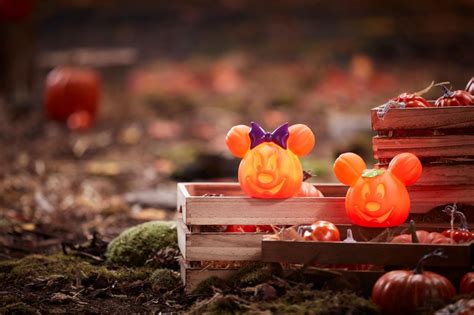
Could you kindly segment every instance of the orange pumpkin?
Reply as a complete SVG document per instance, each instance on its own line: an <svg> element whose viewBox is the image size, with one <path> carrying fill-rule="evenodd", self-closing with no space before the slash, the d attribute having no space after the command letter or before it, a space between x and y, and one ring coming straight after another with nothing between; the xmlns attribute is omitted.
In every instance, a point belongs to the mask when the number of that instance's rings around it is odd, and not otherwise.
<svg viewBox="0 0 474 315"><path fill-rule="evenodd" d="M474 292L474 272L467 272L462 278L460 284L460 294L469 294Z"/></svg>
<svg viewBox="0 0 474 315"><path fill-rule="evenodd" d="M445 236L441 233L435 232L430 232L422 230L418 231L416 229L414 220L410 220L410 226L409 228L410 234L402 234L394 237L391 241L391 243L410 243L433 244L450 244L454 242L450 238Z"/></svg>
<svg viewBox="0 0 474 315"><path fill-rule="evenodd" d="M300 191L297 193L296 197L324 197L324 195L312 184L303 182L301 186Z"/></svg>
<svg viewBox="0 0 474 315"><path fill-rule="evenodd" d="M370 227L387 227L400 225L407 219L410 208L410 199L405 186L413 184L421 175L422 167L418 158L414 155L410 153L403 153L394 157L390 163L388 169L366 169L366 165L362 158L353 153L344 153L336 159L333 167L336 177L343 183L350 186L347 192L345 203L346 213L353 223L358 225Z"/></svg>
<svg viewBox="0 0 474 315"><path fill-rule="evenodd" d="M380 306L383 314L411 314L428 302L435 300L440 300L447 301L455 295L455 289L451 282L446 278L436 273L423 270L424 262L433 257L445 257L440 249L433 252L422 257L414 270L395 270L386 273L378 279L373 288L372 293L372 300Z"/></svg>
<svg viewBox="0 0 474 315"><path fill-rule="evenodd" d="M59 67L52 70L47 76L44 94L44 107L48 117L54 120L65 121L69 120L69 125L72 129L76 126L80 128L89 126L96 114L98 108L100 96L100 79L99 74L95 71L87 68L65 67ZM76 113L81 113L76 116L70 116Z"/></svg>
<svg viewBox="0 0 474 315"><path fill-rule="evenodd" d="M252 121L251 128L241 125L233 127L227 134L226 143L230 151L236 156L242 158L238 172L239 182L242 189L248 196L259 198L287 198L296 195L301 189L303 178L303 171L298 156L309 153L314 145L314 135L308 127L300 124L289 127L285 124L276 129L273 133L266 132L257 124Z"/></svg>

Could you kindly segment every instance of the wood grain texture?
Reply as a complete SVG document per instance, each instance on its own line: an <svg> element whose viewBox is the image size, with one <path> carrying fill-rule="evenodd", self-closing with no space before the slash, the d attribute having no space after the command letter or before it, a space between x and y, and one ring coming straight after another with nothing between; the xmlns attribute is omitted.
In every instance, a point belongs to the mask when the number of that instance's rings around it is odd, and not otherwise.
<svg viewBox="0 0 474 315"><path fill-rule="evenodd" d="M182 256L188 261L256 261L261 259L261 247L262 233L245 233L205 232L191 233L182 220L178 219L177 228L178 226L178 243Z"/></svg>
<svg viewBox="0 0 474 315"><path fill-rule="evenodd" d="M181 277L182 281L185 286L185 292L189 293L196 288L199 283L211 277L217 277L223 279L228 279L238 271L238 269L203 269L199 268L191 267L189 265L184 259L180 259L180 269Z"/></svg>
<svg viewBox="0 0 474 315"><path fill-rule="evenodd" d="M177 184L186 189L192 186L195 191L204 192L208 186L210 192L219 191L225 195L221 197L206 197L190 195L188 198L180 197L178 207L182 209L184 223L189 226L200 225L227 225L231 224L256 225L295 225L311 223L319 219L327 220L337 224L350 224L345 212L345 194L348 188L339 184L321 184L316 186L327 196L323 198L308 197L273 200L256 199L245 196L227 196L227 190L235 193L240 190L238 183L222 183L207 184L194 183L190 184ZM411 213L425 214L435 207L453 203L453 202L469 204L474 204L474 185L455 186L449 185L417 185L408 187L411 199Z"/></svg>
<svg viewBox="0 0 474 315"><path fill-rule="evenodd" d="M405 265L414 266L422 256L438 248L442 248L450 259L440 259L430 262L431 266L449 267L470 268L471 264L473 244L467 244L448 245L432 244L403 244L381 243L355 243L333 242L299 241L274 241L262 240L262 261L267 262L281 262L302 264L312 261L322 264L363 264L386 265Z"/></svg>
<svg viewBox="0 0 474 315"><path fill-rule="evenodd" d="M425 108L391 109L385 114L384 119L379 119L377 116L377 111L378 107L371 110L371 117L372 129L376 131L384 131L404 129L406 130L415 129L444 129L467 128L474 128L474 106L464 106L462 107Z"/></svg>
<svg viewBox="0 0 474 315"><path fill-rule="evenodd" d="M385 137L375 136L372 141L373 145L374 159L391 159L396 155L405 152L409 152L414 154L421 158L445 158L468 157L474 156L474 135L445 135L441 136L411 137Z"/></svg>
<svg viewBox="0 0 474 315"><path fill-rule="evenodd" d="M417 180L416 185L439 185L441 184L446 186L455 185L474 185L474 163L428 163L423 165L423 169L421 177ZM375 168L387 168L388 164L377 164Z"/></svg>

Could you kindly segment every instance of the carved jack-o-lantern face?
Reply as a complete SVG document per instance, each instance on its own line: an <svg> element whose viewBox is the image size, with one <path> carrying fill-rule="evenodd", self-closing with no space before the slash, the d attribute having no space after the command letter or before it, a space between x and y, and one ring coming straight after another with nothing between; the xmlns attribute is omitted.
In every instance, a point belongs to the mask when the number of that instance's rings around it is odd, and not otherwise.
<svg viewBox="0 0 474 315"><path fill-rule="evenodd" d="M409 185L415 182L421 174L422 169L421 164L415 155L408 153L399 154L392 160L387 170L381 169L376 169L366 170L364 161L358 156L352 153L345 153L340 156L334 164L334 170L337 177L343 183L351 186L347 192L345 205L347 214L353 223L361 226L378 227L383 227L396 226L402 224L407 219L410 208L410 201L408 193L405 186Z"/></svg>
<svg viewBox="0 0 474 315"><path fill-rule="evenodd" d="M256 124L252 122L252 128L242 125L233 127L227 135L226 142L231 152L235 155L242 158L239 168L238 174L240 185L243 191L250 196L260 198L290 198L299 192L302 182L302 168L297 155L303 155L308 153L314 145L314 135L306 125L295 125L290 127L286 124L278 128L272 133L266 133Z"/></svg>

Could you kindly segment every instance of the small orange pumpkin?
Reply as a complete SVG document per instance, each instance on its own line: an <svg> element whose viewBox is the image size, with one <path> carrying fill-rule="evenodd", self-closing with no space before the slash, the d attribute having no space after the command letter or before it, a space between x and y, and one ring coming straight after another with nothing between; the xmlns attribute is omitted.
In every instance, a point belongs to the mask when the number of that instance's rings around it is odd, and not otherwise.
<svg viewBox="0 0 474 315"><path fill-rule="evenodd" d="M410 243L433 244L450 244L454 242L449 238L440 233L424 231L424 230L417 231L413 219L410 222L410 234L402 234L395 237L391 240L391 243Z"/></svg>
<svg viewBox="0 0 474 315"><path fill-rule="evenodd" d="M324 195L312 184L303 182L301 186L300 190L297 194L296 197L324 197Z"/></svg>
<svg viewBox="0 0 474 315"><path fill-rule="evenodd" d="M413 184L420 176L422 171L422 167L418 158L414 155L410 153L403 153L394 157L390 163L388 169L366 169L366 165L362 158L353 153L344 153L336 159L333 167L336 177L343 183L350 186L347 192L345 203L346 213L353 223L358 225L370 227L387 227L400 225L407 219L410 208L410 199L405 186Z"/></svg>
<svg viewBox="0 0 474 315"><path fill-rule="evenodd" d="M298 157L310 152L315 143L313 134L307 126L299 124L289 127L287 123L279 127L272 133L265 132L258 124L251 122L251 128L243 125L235 126L227 133L226 143L230 151L236 156L242 158L238 172L239 182L242 189L248 196L259 198L288 198L297 194L301 189L303 178L302 167Z"/></svg>
<svg viewBox="0 0 474 315"><path fill-rule="evenodd" d="M434 300L440 300L447 301L453 297L456 292L454 287L450 281L443 276L436 273L423 270L423 266L426 261L434 257L444 257L442 250L437 250L422 257L414 270L395 270L386 273L378 279L373 288L372 293L372 300L379 305L384 314L402 314L413 313L427 302Z"/></svg>

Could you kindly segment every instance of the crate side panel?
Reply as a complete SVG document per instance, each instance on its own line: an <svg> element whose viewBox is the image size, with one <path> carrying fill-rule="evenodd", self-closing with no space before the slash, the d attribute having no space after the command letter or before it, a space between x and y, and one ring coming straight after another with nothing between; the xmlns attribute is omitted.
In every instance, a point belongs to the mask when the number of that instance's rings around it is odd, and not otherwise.
<svg viewBox="0 0 474 315"><path fill-rule="evenodd" d="M423 169L421 177L417 181L415 185L423 186L424 185L440 185L441 183L446 186L455 185L472 185L474 182L474 163L429 163L427 164L423 164ZM376 168L387 168L388 164L377 164Z"/></svg>
<svg viewBox="0 0 474 315"><path fill-rule="evenodd" d="M443 248L449 259L435 261L429 265L456 267L469 267L471 264L471 250L469 245L414 244L370 243L317 242L301 241L268 241L264 240L262 243L262 261L267 262L305 263L312 261L323 264L364 264L387 265L415 265L422 256L438 248Z"/></svg>
<svg viewBox="0 0 474 315"><path fill-rule="evenodd" d="M474 135L451 135L447 136L408 137L385 137L375 136L373 139L373 143L374 159L390 159L400 153L409 152L414 154L421 158L444 158L467 157L474 156Z"/></svg>
<svg viewBox="0 0 474 315"><path fill-rule="evenodd" d="M470 204L474 205L474 185L462 185L454 186L446 185L448 186L422 185L415 185L407 187L411 200L411 213L420 214L427 213L435 207L456 203Z"/></svg>
<svg viewBox="0 0 474 315"><path fill-rule="evenodd" d="M189 225L226 225L231 224L264 225L290 225L311 223L318 219L322 218L333 221L331 222L344 224L349 222L345 213L344 202L345 198L341 197L317 198L313 197L301 198L293 198L282 200L265 200L253 198L224 197L222 198L192 198L188 200L187 205L185 223Z"/></svg>
<svg viewBox="0 0 474 315"><path fill-rule="evenodd" d="M177 222L177 230L178 246L180 250L183 257L186 258L186 244L187 240L186 240L188 233L189 235L189 231L188 229L182 220L183 219L178 219Z"/></svg>
<svg viewBox="0 0 474 315"><path fill-rule="evenodd" d="M405 129L405 130L414 129L443 129L466 128L474 128L474 106L467 106L463 107L437 108L421 108L399 109L390 109L381 120L377 115L377 108L371 109L371 117L372 129L376 131L383 131Z"/></svg>
<svg viewBox="0 0 474 315"><path fill-rule="evenodd" d="M216 260L227 261L256 261L261 259L261 242L263 234L253 233L203 233L201 234L190 234L187 239L186 248L187 260L190 261Z"/></svg>

